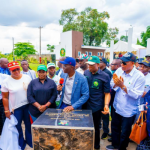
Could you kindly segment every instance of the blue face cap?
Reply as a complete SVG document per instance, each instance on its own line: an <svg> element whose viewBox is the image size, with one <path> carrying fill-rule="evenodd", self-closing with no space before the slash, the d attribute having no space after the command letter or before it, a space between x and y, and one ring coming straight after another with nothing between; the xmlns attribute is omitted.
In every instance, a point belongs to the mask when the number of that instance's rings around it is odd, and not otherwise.
<svg viewBox="0 0 150 150"><path fill-rule="evenodd" d="M148 67L150 67L150 63L146 60L142 60L144 61L139 62L139 64L142 64Z"/></svg>
<svg viewBox="0 0 150 150"><path fill-rule="evenodd" d="M75 67L76 63L76 60L72 57L68 57L63 61L58 61L62 64L67 64Z"/></svg>
<svg viewBox="0 0 150 150"><path fill-rule="evenodd" d="M124 62L128 62L129 61L136 62L136 57L133 53L127 52L127 53L123 55L123 57L119 58Z"/></svg>
<svg viewBox="0 0 150 150"><path fill-rule="evenodd" d="M107 65L108 64L107 60L103 57L100 57L100 63L101 61Z"/></svg>

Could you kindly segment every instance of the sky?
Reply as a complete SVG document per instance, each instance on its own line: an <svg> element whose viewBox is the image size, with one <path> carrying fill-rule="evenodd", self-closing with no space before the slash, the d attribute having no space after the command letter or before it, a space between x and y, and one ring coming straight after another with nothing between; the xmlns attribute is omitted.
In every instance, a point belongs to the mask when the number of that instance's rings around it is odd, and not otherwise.
<svg viewBox="0 0 150 150"><path fill-rule="evenodd" d="M59 21L61 14L62 10L74 8L79 12L83 10L87 7L91 7L94 9L98 9L99 12L107 11L110 15L110 19L106 20L111 28L115 27L119 28L118 39L121 35L125 35L127 30L132 26L133 28L133 38L132 38L134 45L140 36L141 32L146 31L146 27L150 24L150 0L0 0L0 51L3 53L8 53L12 51L13 47L12 36L14 39L14 43L21 42L28 42L32 43L37 51L39 51L39 26L42 26L41 33L41 45L42 53L45 53L47 48L46 44L55 45L59 45L60 39L60 34L62 31L63 27L59 25Z"/></svg>

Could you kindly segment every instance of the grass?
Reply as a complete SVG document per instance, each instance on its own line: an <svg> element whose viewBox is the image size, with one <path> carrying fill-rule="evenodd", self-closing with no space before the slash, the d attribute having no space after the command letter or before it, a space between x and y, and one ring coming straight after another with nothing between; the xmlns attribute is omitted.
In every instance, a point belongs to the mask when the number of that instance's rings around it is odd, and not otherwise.
<svg viewBox="0 0 150 150"><path fill-rule="evenodd" d="M36 72L37 72L37 67L42 64L37 64L29 63L29 67Z"/></svg>

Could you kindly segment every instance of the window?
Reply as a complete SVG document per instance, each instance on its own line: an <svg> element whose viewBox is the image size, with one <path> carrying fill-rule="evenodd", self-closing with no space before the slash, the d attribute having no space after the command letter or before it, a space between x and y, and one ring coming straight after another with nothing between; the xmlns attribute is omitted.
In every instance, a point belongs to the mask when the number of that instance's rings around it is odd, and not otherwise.
<svg viewBox="0 0 150 150"><path fill-rule="evenodd" d="M88 57L88 51L87 51L85 53Z"/></svg>
<svg viewBox="0 0 150 150"><path fill-rule="evenodd" d="M102 53L101 51L100 56L103 56L103 52Z"/></svg>
<svg viewBox="0 0 150 150"><path fill-rule="evenodd" d="M99 53L98 51L97 56L100 56L100 52Z"/></svg>
<svg viewBox="0 0 150 150"><path fill-rule="evenodd" d="M78 52L78 57L82 56L81 55L81 52L79 50Z"/></svg>
<svg viewBox="0 0 150 150"><path fill-rule="evenodd" d="M92 56L92 52L89 52L89 56Z"/></svg>

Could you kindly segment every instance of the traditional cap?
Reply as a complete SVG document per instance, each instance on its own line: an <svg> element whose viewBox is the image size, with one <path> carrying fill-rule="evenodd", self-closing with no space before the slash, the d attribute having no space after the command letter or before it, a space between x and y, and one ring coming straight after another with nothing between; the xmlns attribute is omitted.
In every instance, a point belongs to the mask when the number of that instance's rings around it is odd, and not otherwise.
<svg viewBox="0 0 150 150"><path fill-rule="evenodd" d="M90 65L93 65L97 63L98 63L99 65L100 61L99 57L95 56L90 56L92 57L89 57L88 61L86 63Z"/></svg>
<svg viewBox="0 0 150 150"><path fill-rule="evenodd" d="M47 69L50 67L55 67L55 64L53 63L48 63L47 65Z"/></svg>
<svg viewBox="0 0 150 150"><path fill-rule="evenodd" d="M139 64L142 64L148 67L150 67L150 63L146 60L142 60L144 61L139 62Z"/></svg>
<svg viewBox="0 0 150 150"><path fill-rule="evenodd" d="M40 70L47 71L47 67L44 65L39 65L37 69L38 72Z"/></svg>
<svg viewBox="0 0 150 150"><path fill-rule="evenodd" d="M107 60L103 57L100 57L100 61L101 61L107 65L108 64Z"/></svg>
<svg viewBox="0 0 150 150"><path fill-rule="evenodd" d="M136 62L136 57L133 53L129 52L127 52L127 53L122 56L124 57L119 58L124 62L128 62L129 61Z"/></svg>
<svg viewBox="0 0 150 150"><path fill-rule="evenodd" d="M14 61L13 61L9 63L8 62L8 66L9 70L13 70L19 68L20 70L20 66L18 62Z"/></svg>
<svg viewBox="0 0 150 150"><path fill-rule="evenodd" d="M68 57L63 61L58 61L62 64L67 64L71 65L75 67L76 63L76 60L72 57Z"/></svg>

